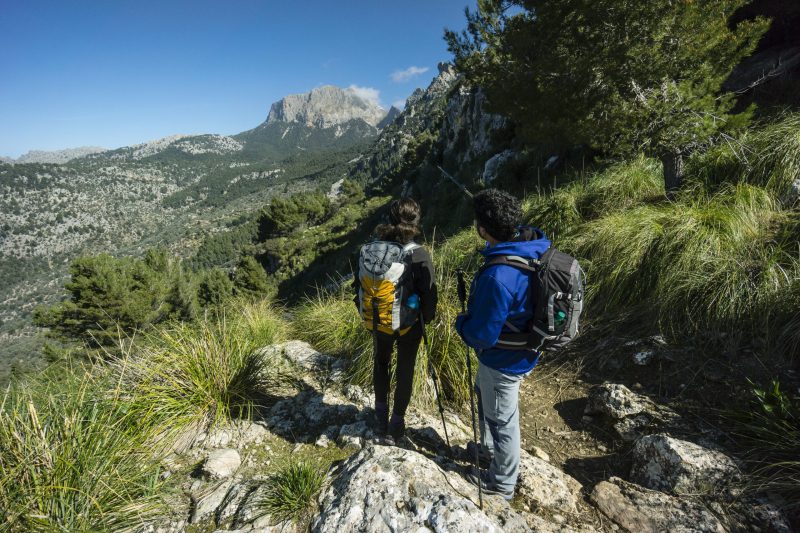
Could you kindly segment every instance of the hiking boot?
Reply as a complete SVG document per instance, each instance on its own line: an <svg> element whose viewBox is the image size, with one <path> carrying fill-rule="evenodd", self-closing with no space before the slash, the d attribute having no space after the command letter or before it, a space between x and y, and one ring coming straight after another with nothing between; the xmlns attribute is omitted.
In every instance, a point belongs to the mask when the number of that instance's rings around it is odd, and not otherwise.
<svg viewBox="0 0 800 533"><path fill-rule="evenodd" d="M499 495L508 501L512 500L514 494L513 490L510 492L506 492L500 489L494 481L490 473L485 470L480 471L480 476L473 466L470 468L465 477L470 482L477 487L480 480L483 493L491 495Z"/></svg>
<svg viewBox="0 0 800 533"><path fill-rule="evenodd" d="M395 442L399 442L405 434L405 426L404 419L395 414L393 414L389 423L388 428L388 435L392 437Z"/></svg>
<svg viewBox="0 0 800 533"><path fill-rule="evenodd" d="M476 455L476 446L478 449L478 455L479 465L484 469L488 469L493 459L493 454L490 449L482 444L479 446L473 441L469 441L466 446L465 451L465 459L470 462L474 462Z"/></svg>
<svg viewBox="0 0 800 533"><path fill-rule="evenodd" d="M377 404L375 408L374 419L374 429L376 434L380 437L385 436L388 432L388 422L389 418L388 411L388 407L382 407Z"/></svg>

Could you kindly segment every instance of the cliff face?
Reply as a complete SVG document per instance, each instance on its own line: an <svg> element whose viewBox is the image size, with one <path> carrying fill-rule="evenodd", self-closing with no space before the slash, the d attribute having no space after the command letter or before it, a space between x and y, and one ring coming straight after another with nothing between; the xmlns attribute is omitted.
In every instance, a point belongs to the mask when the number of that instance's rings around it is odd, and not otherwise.
<svg viewBox="0 0 800 533"><path fill-rule="evenodd" d="M326 128L343 124L353 120L360 119L372 126L377 127L388 113L375 102L366 98L353 89L344 89L333 86L323 86L306 93L290 95L272 104L266 123L283 122L294 122L313 127Z"/></svg>

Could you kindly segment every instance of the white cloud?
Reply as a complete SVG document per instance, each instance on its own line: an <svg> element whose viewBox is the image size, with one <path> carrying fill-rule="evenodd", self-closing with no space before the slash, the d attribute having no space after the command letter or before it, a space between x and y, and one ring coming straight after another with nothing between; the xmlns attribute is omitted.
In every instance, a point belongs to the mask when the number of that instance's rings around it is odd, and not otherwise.
<svg viewBox="0 0 800 533"><path fill-rule="evenodd" d="M415 77L424 73L430 69L427 67L423 67L411 66L403 70L397 70L391 74L391 79L395 82L401 83L409 81Z"/></svg>
<svg viewBox="0 0 800 533"><path fill-rule="evenodd" d="M378 106L380 106L380 90L370 87L362 87L355 85L351 85L347 88L353 93L361 98Z"/></svg>
<svg viewBox="0 0 800 533"><path fill-rule="evenodd" d="M406 99L402 99L395 101L391 105L401 110L403 110L406 104Z"/></svg>

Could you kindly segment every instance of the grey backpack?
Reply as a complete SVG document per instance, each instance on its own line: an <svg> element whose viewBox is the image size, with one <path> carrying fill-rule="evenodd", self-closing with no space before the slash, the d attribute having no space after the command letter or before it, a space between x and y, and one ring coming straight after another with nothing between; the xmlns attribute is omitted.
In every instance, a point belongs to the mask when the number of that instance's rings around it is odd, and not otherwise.
<svg viewBox="0 0 800 533"><path fill-rule="evenodd" d="M509 255L494 257L481 268L478 275L490 266L502 264L522 270L530 274L529 297L533 302L534 315L523 331L506 322L505 326L513 331L501 333L496 347L504 349L555 351L563 347L579 334L579 320L583 307L585 276L577 260L571 256L551 247L538 260Z"/></svg>

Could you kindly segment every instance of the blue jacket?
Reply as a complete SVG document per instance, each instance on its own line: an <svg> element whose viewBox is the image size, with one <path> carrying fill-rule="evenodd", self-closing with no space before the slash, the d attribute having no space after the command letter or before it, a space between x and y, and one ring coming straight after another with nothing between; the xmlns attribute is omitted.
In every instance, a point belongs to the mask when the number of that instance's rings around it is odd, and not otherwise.
<svg viewBox="0 0 800 533"><path fill-rule="evenodd" d="M528 350L511 350L494 348L506 321L521 330L533 316L532 304L528 296L529 274L519 269L505 265L494 265L485 270L472 282L466 315L460 315L456 320L456 330L465 342L475 349L481 362L489 367L508 374L524 374L530 372L538 362L539 353ZM549 248L551 243L540 230L531 227L534 237L530 240L499 243L493 247L488 246L481 252L488 262L495 255L514 255L522 257L538 259Z"/></svg>

